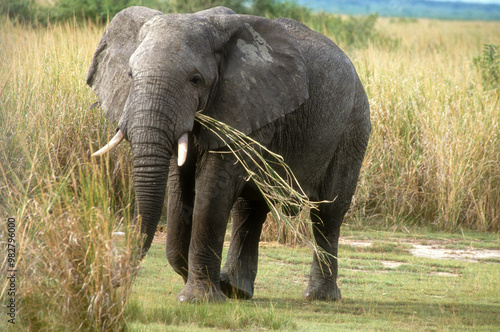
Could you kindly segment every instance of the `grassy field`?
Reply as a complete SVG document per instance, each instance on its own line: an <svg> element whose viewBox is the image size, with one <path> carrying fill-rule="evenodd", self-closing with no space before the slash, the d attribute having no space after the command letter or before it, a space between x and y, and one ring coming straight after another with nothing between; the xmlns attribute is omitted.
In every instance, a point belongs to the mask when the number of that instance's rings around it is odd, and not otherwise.
<svg viewBox="0 0 500 332"><path fill-rule="evenodd" d="M116 257L112 233L117 230L126 230L126 243L133 243L137 233L129 226L133 197L128 168L132 156L125 143L105 161L92 160L89 155L106 141L115 128L99 112L88 108L96 99L84 81L92 55L105 28L88 23L79 25L68 23L35 29L18 26L3 18L0 24L0 202L0 217L16 219L17 301L17 322L30 330L116 330L127 322L130 330L170 327L239 329L253 323L249 329L323 329L334 323L347 328L386 329L498 329L499 299L498 262L474 263L414 258L406 252L407 243L392 245L384 241L385 237L400 239L416 235L364 231L361 235L374 241L376 250L344 246L341 252L341 286L346 300L332 304L303 302L300 298L309 266L308 249L267 245L263 247L257 297L251 302L232 301L224 305L177 306L173 300L181 282L166 265L161 248L156 244L142 265L135 283L130 283L134 268L134 252L123 251ZM393 41L383 43L376 39L363 48L344 47L356 66L368 93L372 110L373 131L355 200L346 222L344 236L368 227L423 232L430 229L453 232L470 229L491 232L464 237L478 247L490 242L498 250L500 222L500 108L499 87L485 79L495 66L476 68L474 58L483 55L484 44L500 45L500 23L459 22L423 20L414 21L378 19L376 29ZM398 268L387 270L381 260L404 262ZM112 288L116 274L122 277L122 287ZM3 301L9 298L5 281L1 291ZM2 227L1 240L3 246L7 238L7 229ZM315 23L316 29L328 34L327 26ZM3 259L2 276L7 275L7 262ZM458 276L434 275L441 271Z"/></svg>
<svg viewBox="0 0 500 332"><path fill-rule="evenodd" d="M161 234L143 262L133 285L124 314L126 319L128 331L260 331L264 330L303 331L370 331L496 331L500 325L500 309L498 269L500 258L479 259L475 261L416 257L409 252L415 244L461 251L475 249L500 251L499 235L467 232L457 235L431 232L421 229L406 233L372 229L361 231L346 227L340 247L339 284L343 293L342 301L331 303L303 300L300 295L306 286L311 258L311 251L302 247L290 247L274 242L263 243L261 247L259 273L257 277L255 298L248 301L230 300L223 304L179 304L174 297L183 287L182 279L167 264L164 252L164 243ZM43 330L64 330L64 324L44 326ZM18 331L7 326L5 320L0 320L1 331Z"/></svg>
<svg viewBox="0 0 500 332"><path fill-rule="evenodd" d="M311 255L310 250L300 247L292 248L271 242L262 245L259 274L256 281L256 296L250 301L240 301L232 300L225 304L179 306L174 297L183 287L182 279L172 271L166 262L163 243L155 245L142 266L133 287L127 312L130 331L241 330L293 330L302 331L385 330L390 331L413 330L496 330L500 325L500 280L497 275L500 257L472 262L457 260L445 260L416 257L409 253L414 244L445 247L450 250L467 248L500 249L499 236L468 233L456 236L439 233L399 233L384 231L350 231L346 228L340 249L341 257L339 267L340 285L344 298L340 303L310 302L300 298L307 284Z"/></svg>

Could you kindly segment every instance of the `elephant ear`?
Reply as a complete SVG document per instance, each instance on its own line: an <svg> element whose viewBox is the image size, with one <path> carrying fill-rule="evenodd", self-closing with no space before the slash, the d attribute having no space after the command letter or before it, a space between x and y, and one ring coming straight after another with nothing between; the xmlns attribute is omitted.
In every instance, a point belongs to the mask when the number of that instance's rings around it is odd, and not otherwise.
<svg viewBox="0 0 500 332"><path fill-rule="evenodd" d="M129 68L129 59L139 45L139 32L141 28L148 20L157 15L165 15L161 12L143 7L130 7L119 12L113 19L108 26L98 45L88 72L86 82L93 90L98 97L100 105L110 121L119 121L130 90L131 80L128 76Z"/></svg>
<svg viewBox="0 0 500 332"><path fill-rule="evenodd" d="M308 97L308 82L307 71L304 59L294 40L282 25L269 19L254 16L226 15L211 18L222 31L219 35L228 36L219 46L219 52L221 59L219 85L209 106L204 113L237 129L247 135L297 109ZM223 142L204 128L200 133L200 141L205 143L212 149L224 146Z"/></svg>

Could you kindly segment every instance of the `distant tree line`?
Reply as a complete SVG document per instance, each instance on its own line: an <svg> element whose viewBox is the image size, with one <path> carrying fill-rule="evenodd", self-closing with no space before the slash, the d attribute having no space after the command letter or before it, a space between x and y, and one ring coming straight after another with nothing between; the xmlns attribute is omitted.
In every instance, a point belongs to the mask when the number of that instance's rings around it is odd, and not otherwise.
<svg viewBox="0 0 500 332"><path fill-rule="evenodd" d="M247 14L265 16L272 18L281 17L287 17L302 20L310 15L311 11L307 8L299 5L294 1L258 0L155 0L57 0L51 5L42 5L36 0L1 0L0 5L0 14L6 15L19 22L37 25L44 25L50 22L57 22L71 20L79 21L89 19L104 22L112 18L121 10L130 6L144 6L152 8L168 13L181 13L194 12L216 6L226 6L241 14Z"/></svg>
<svg viewBox="0 0 500 332"><path fill-rule="evenodd" d="M217 6L226 6L238 13L269 17L269 18L286 17L295 19L328 36L344 46L353 47L364 47L370 41L389 48L397 47L398 40L381 34L375 27L378 18L377 14L355 17L342 17L338 15L322 12L315 12L311 9L300 5L294 0L289 1L283 0L45 0L45 3L53 2L49 5L41 5L42 0L0 0L0 17L8 15L13 22L35 26L44 26L50 23L69 21L77 23L89 20L103 24L110 20L121 10L130 6L144 6L156 9L166 13L185 13L194 12Z"/></svg>

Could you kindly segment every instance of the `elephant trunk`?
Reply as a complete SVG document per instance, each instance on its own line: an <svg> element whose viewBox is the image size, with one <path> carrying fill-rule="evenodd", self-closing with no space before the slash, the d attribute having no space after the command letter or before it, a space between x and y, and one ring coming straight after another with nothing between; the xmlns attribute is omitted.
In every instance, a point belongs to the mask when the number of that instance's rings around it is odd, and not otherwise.
<svg viewBox="0 0 500 332"><path fill-rule="evenodd" d="M134 158L133 172L134 170L134 183L136 194L136 208L135 216L136 222L140 222L141 228L141 233L145 236L143 244L141 257L144 257L150 247L156 231L157 225L161 216L165 197L168 174L169 163L171 155L167 150L164 140L160 140L153 142L151 141L144 143L133 142L132 147Z"/></svg>
<svg viewBox="0 0 500 332"><path fill-rule="evenodd" d="M157 225L161 216L166 190L166 186L168 174L168 166L166 160L161 163L164 165L148 166L143 165L143 159L139 158L134 160L134 178L136 193L136 221L141 223L141 233L145 236L142 249L142 257L146 254L150 247L156 231Z"/></svg>
<svg viewBox="0 0 500 332"><path fill-rule="evenodd" d="M119 126L130 143L134 158L134 179L136 195L136 217L141 224L141 233L146 236L142 252L144 256L150 247L161 215L165 197L169 166L171 157L178 151L177 161L180 166L184 163L187 153L187 133L192 130L194 119L194 114L185 108L177 95L175 87L180 86L172 78L158 76L143 74L136 76L124 115L120 121Z"/></svg>

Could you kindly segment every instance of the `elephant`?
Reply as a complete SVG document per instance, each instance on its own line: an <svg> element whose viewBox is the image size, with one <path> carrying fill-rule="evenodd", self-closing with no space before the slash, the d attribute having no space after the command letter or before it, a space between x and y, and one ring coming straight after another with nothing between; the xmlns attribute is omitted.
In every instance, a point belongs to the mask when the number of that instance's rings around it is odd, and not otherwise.
<svg viewBox="0 0 500 332"><path fill-rule="evenodd" d="M283 158L309 199L320 203L314 213L310 213L315 243L329 255L323 260L314 252L308 285L303 294L305 299L334 301L342 298L337 282L338 267L337 257L340 228L355 192L371 129L369 101L354 66L345 53L329 38L292 19L283 18L275 19L237 14L229 8L217 7L190 14L167 14L144 7L129 7L118 13L108 25L93 56L86 81L98 98L98 102L109 121L118 123L116 134L105 147L94 154L98 156L108 152L124 139L129 142L133 156L133 174L136 197L134 220L140 223L142 258L150 247L166 200L167 227L166 257L173 270L183 278L184 286L176 298L181 302L219 302L231 298L249 299L253 297L258 263L259 241L269 208L261 193L232 153L227 153L230 144L194 120L196 113L201 112L242 132ZM232 221L231 239L225 263L221 268L224 237L231 217Z"/></svg>

